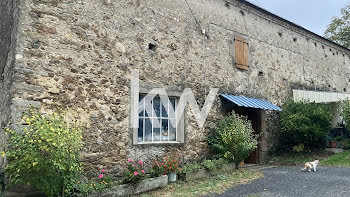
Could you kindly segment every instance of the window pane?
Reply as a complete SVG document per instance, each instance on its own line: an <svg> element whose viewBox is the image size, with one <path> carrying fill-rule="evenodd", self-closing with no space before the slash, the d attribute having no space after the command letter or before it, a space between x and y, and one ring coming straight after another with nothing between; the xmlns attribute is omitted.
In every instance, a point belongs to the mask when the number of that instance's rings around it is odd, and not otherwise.
<svg viewBox="0 0 350 197"><path fill-rule="evenodd" d="M146 109L145 113L145 117L152 117L152 98L150 96L146 96L145 99L145 111Z"/></svg>
<svg viewBox="0 0 350 197"><path fill-rule="evenodd" d="M151 141L152 139L152 124L150 119L148 118L146 118L145 121L145 132L144 141Z"/></svg>
<svg viewBox="0 0 350 197"><path fill-rule="evenodd" d="M142 110L139 114L139 117L144 117L144 103L143 101L140 105L140 103L144 97L144 95L140 95L139 98L139 108L143 109Z"/></svg>
<svg viewBox="0 0 350 197"><path fill-rule="evenodd" d="M165 103L161 102L162 104L162 117L168 117L168 115L166 109L168 110L168 101L167 99Z"/></svg>
<svg viewBox="0 0 350 197"><path fill-rule="evenodd" d="M160 131L159 125L158 128L155 127L155 125L157 125L156 123L158 122L158 125L160 124L159 120L155 119L153 119L153 141L160 141Z"/></svg>
<svg viewBox="0 0 350 197"><path fill-rule="evenodd" d="M155 97L153 100L153 106L155 114L152 116L156 117L160 117L160 99L159 97Z"/></svg>
<svg viewBox="0 0 350 197"><path fill-rule="evenodd" d="M139 118L139 122L138 135L138 141L141 142L143 141L143 125L144 119L143 118Z"/></svg>
<svg viewBox="0 0 350 197"><path fill-rule="evenodd" d="M166 119L162 119L162 125L161 129L162 141L168 141L168 120Z"/></svg>
<svg viewBox="0 0 350 197"><path fill-rule="evenodd" d="M169 112L169 117L171 118L175 118L175 109L176 111L175 104L175 99L174 98L170 98L170 103L171 103L170 107L171 105ZM171 111L171 107L172 107L174 111Z"/></svg>
<svg viewBox="0 0 350 197"><path fill-rule="evenodd" d="M170 121L169 119L169 141L176 141L176 121ZM170 123L173 123L171 122L175 123L174 125ZM174 118L173 120L175 120Z"/></svg>

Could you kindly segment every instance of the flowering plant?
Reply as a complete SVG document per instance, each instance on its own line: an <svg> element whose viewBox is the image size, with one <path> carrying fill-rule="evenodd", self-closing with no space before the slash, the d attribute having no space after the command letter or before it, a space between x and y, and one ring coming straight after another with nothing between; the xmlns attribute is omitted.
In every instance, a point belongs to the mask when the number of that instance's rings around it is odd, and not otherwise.
<svg viewBox="0 0 350 197"><path fill-rule="evenodd" d="M150 169L151 177L158 177L162 175L162 174L166 174L164 172L164 166L160 163L162 162L156 161L154 161L153 164L151 171Z"/></svg>
<svg viewBox="0 0 350 197"><path fill-rule="evenodd" d="M178 172L179 170L179 166L181 162L182 161L179 161L176 157L172 156L172 157L165 159L166 160L162 163L160 164L162 165L164 170L164 174L168 174L174 172Z"/></svg>
<svg viewBox="0 0 350 197"><path fill-rule="evenodd" d="M102 191L106 188L110 187L112 183L111 177L105 174L106 172L103 168L96 179L90 181L82 182L78 181L77 184L76 188L81 194L86 195L95 191Z"/></svg>
<svg viewBox="0 0 350 197"><path fill-rule="evenodd" d="M126 183L136 183L143 179L143 177L144 179L146 174L144 169L144 165L143 161L134 162L130 157L128 160L128 169L124 171L123 178L123 182Z"/></svg>

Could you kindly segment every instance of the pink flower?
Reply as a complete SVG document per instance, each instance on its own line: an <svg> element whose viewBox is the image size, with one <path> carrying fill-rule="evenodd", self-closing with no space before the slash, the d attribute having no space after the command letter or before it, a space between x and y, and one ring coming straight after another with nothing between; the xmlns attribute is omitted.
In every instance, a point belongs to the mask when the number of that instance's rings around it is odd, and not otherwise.
<svg viewBox="0 0 350 197"><path fill-rule="evenodd" d="M128 162L132 162L132 159L130 158L129 157Z"/></svg>
<svg viewBox="0 0 350 197"><path fill-rule="evenodd" d="M140 171L144 174L146 172L143 170Z"/></svg>
<svg viewBox="0 0 350 197"><path fill-rule="evenodd" d="M103 173L106 171L103 169L100 171Z"/></svg>
<svg viewBox="0 0 350 197"><path fill-rule="evenodd" d="M135 167L135 164L132 164L133 167Z"/></svg>
<svg viewBox="0 0 350 197"><path fill-rule="evenodd" d="M137 163L140 165L143 165L143 162L141 160Z"/></svg>
<svg viewBox="0 0 350 197"><path fill-rule="evenodd" d="M100 174L99 177L99 179L102 179L103 178L103 174Z"/></svg>
<svg viewBox="0 0 350 197"><path fill-rule="evenodd" d="M139 174L136 170L134 173L135 177L136 176Z"/></svg>

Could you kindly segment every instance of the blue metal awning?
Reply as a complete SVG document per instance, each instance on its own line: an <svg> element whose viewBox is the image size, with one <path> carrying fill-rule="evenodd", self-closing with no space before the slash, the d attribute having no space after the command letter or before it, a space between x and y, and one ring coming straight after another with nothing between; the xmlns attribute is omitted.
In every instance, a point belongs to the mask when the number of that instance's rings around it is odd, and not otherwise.
<svg viewBox="0 0 350 197"><path fill-rule="evenodd" d="M271 110L282 111L282 109L274 105L268 101L259 99L252 98L241 96L235 96L231 95L221 94L220 96L233 103L239 106L247 107L252 108L256 108L260 109Z"/></svg>

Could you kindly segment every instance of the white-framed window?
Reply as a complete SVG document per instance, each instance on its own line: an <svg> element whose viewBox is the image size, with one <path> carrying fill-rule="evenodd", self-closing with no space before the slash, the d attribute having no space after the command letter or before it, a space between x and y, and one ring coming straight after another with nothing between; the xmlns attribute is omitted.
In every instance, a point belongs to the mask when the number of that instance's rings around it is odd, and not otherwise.
<svg viewBox="0 0 350 197"><path fill-rule="evenodd" d="M177 106L177 99L174 97L169 97L169 99L164 101L158 96L154 96L152 99L152 96L141 94L139 98L140 105L139 106L141 111L139 114L139 127L137 131L137 139L138 143L164 143L179 142L179 138L177 124L176 126L177 119L175 111Z"/></svg>

